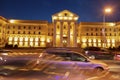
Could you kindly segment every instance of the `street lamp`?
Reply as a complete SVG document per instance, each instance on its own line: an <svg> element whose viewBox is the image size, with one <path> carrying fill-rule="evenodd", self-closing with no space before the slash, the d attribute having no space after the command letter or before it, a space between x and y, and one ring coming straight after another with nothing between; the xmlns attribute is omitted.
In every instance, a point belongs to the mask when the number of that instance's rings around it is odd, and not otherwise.
<svg viewBox="0 0 120 80"><path fill-rule="evenodd" d="M110 8L105 8L104 11L103 21L105 24L105 20L106 14L108 14L112 12L112 9Z"/></svg>
<svg viewBox="0 0 120 80"><path fill-rule="evenodd" d="M112 9L110 8L106 8L104 9L103 20L103 29L102 27L103 39L104 37L103 41L104 45L103 43L104 47L106 47L106 42L105 29L105 25L106 19L105 21L106 15L107 14L108 14L112 12Z"/></svg>

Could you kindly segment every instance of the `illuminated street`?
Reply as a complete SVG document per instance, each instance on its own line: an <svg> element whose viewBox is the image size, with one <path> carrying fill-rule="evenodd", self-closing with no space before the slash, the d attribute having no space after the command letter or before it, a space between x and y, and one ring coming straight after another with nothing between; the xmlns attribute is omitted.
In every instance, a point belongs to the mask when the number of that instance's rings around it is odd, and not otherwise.
<svg viewBox="0 0 120 80"><path fill-rule="evenodd" d="M52 66L48 60L47 63L45 63L37 64L35 57L36 59L36 54L35 52L39 52L40 51L39 50L35 50L30 54L29 53L24 54L26 52L24 49L24 53L21 53L17 54L13 52L12 55L17 57L17 58L14 59L20 59L22 63L24 60L22 59L26 59L27 61L21 64L20 62L15 62L13 65L12 63L8 65L4 65L3 67L0 67L0 75L1 75L0 79L3 80L16 80L17 77L17 80L62 80L60 79L65 80L69 79L72 80L93 80L101 78L102 80L106 80L106 76L109 76L109 80L119 80L120 76L120 63L119 61L109 60L101 60L104 62L108 64L110 69L109 71L111 72L104 72L97 75L95 75L97 74L93 75L92 76L90 72L82 71L72 70L67 71L63 70L59 70L53 71L49 70L49 67ZM35 56L28 56L28 54L31 55L33 53L34 55L35 53ZM52 56L54 57L50 57L48 56L49 59L54 58L56 57ZM22 55L21 59L20 57L18 58L17 56L21 56L20 55ZM44 50L41 50L40 52L42 51ZM41 53L37 53L39 54Z"/></svg>

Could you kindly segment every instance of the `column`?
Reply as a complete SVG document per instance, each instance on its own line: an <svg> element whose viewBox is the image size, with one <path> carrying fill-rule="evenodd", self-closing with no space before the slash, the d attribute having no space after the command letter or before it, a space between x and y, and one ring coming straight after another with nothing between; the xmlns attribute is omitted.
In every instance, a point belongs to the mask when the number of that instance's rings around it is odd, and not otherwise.
<svg viewBox="0 0 120 80"><path fill-rule="evenodd" d="M70 23L68 23L68 41L67 44L68 42L68 47L70 47Z"/></svg>
<svg viewBox="0 0 120 80"><path fill-rule="evenodd" d="M63 47L63 22L61 22L60 25L60 45L61 43L60 47Z"/></svg>
<svg viewBox="0 0 120 80"><path fill-rule="evenodd" d="M53 42L53 47L56 47L56 23L55 21L53 25L54 27L54 31Z"/></svg>
<svg viewBox="0 0 120 80"><path fill-rule="evenodd" d="M72 47L77 47L77 33L76 35L77 32L76 27L77 25L75 21L74 25L73 30L74 35L73 33L74 36L73 37L74 40L73 41L74 46Z"/></svg>

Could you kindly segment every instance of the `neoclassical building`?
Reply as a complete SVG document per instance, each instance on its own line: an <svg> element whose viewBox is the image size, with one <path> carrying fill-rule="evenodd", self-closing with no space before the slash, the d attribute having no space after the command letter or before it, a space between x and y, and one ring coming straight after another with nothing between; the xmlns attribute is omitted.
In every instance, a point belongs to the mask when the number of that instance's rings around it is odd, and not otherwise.
<svg viewBox="0 0 120 80"><path fill-rule="evenodd" d="M0 17L0 47L4 47L6 43L7 44L13 45L18 45L18 47L81 47L83 48L88 46L103 47L115 47L120 46L120 22L107 22L103 24L103 22L78 22L79 16L76 14L72 12L67 10L64 10L62 11L52 15L52 21L51 23L46 20L47 21L41 20L23 20L11 19L9 20L1 16Z"/></svg>

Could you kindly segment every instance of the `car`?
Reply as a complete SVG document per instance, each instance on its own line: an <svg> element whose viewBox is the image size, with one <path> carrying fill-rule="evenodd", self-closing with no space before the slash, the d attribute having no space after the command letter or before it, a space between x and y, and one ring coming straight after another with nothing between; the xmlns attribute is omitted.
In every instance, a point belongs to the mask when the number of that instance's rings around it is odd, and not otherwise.
<svg viewBox="0 0 120 80"><path fill-rule="evenodd" d="M9 50L0 49L0 56L6 56L12 51Z"/></svg>
<svg viewBox="0 0 120 80"><path fill-rule="evenodd" d="M92 58L93 59L100 59L109 60L113 60L114 54L108 52L98 51L85 51L85 55Z"/></svg>
<svg viewBox="0 0 120 80"><path fill-rule="evenodd" d="M120 60L120 53L115 53L114 58L114 60Z"/></svg>
<svg viewBox="0 0 120 80"><path fill-rule="evenodd" d="M91 60L85 56L81 53L69 50L70 49L60 48L54 48L56 49L52 48L54 49L47 49L41 53L46 54L48 54L55 55L59 57L61 57L64 59L61 61L55 61L51 62L52 64L54 62L55 66L55 67L59 67L60 69L64 68L69 69L74 69L74 67L77 67L78 69L85 70L95 70L104 71L102 70L108 71L109 70L108 65L100 61L95 60ZM49 62L52 60L47 61Z"/></svg>

